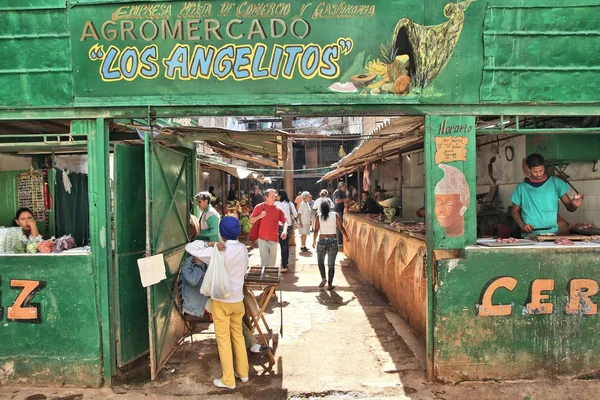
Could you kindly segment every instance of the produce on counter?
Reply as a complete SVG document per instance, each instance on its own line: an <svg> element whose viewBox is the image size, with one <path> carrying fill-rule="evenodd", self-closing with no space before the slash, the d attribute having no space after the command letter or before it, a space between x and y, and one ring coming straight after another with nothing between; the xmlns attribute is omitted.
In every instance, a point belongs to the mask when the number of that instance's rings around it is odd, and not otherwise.
<svg viewBox="0 0 600 400"><path fill-rule="evenodd" d="M14 253L18 254L22 254L26 253L26 251L27 241L23 240L19 240L14 246L13 249Z"/></svg>
<svg viewBox="0 0 600 400"><path fill-rule="evenodd" d="M54 238L52 238L52 239L39 242L37 248L40 253L48 253L52 252L54 244Z"/></svg>
<svg viewBox="0 0 600 400"><path fill-rule="evenodd" d="M250 230L252 225L248 216L242 216L240 219L240 223L242 232L247 234Z"/></svg>
<svg viewBox="0 0 600 400"><path fill-rule="evenodd" d="M52 252L62 252L62 251L77 247L77 246L74 239L69 235L65 235L55 240L54 243Z"/></svg>

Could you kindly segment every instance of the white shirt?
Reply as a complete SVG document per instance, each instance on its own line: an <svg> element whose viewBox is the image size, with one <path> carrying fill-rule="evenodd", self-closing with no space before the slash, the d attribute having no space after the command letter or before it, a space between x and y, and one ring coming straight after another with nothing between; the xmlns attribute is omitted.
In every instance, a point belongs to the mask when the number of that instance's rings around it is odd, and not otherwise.
<svg viewBox="0 0 600 400"><path fill-rule="evenodd" d="M227 303L235 303L243 301L243 287L245 274L248 268L248 251L245 245L236 240L227 240L225 243L224 258L225 269L229 278L233 294L226 299L213 299ZM188 253L206 263L209 264L212 255L215 250L214 247L206 247L205 242L198 240L187 244L185 249Z"/></svg>
<svg viewBox="0 0 600 400"><path fill-rule="evenodd" d="M310 224L312 213L312 212L308 203L304 201L300 204L299 210L298 210L301 217L301 220L303 224Z"/></svg>
<svg viewBox="0 0 600 400"><path fill-rule="evenodd" d="M336 234L336 228L337 226L336 221L337 217L337 213L333 211L330 211L327 220L323 220L321 215L318 216L319 220L319 233L326 235Z"/></svg>
<svg viewBox="0 0 600 400"><path fill-rule="evenodd" d="M292 202L283 202L277 201L276 200L275 205L283 211L286 217L286 220L288 224L288 226L291 226L292 222L291 223L290 209L295 219L298 216L295 206ZM280 221L278 225L283 225Z"/></svg>
<svg viewBox="0 0 600 400"><path fill-rule="evenodd" d="M329 203L330 207L331 210L334 211L334 204L332 200L330 198L326 197L320 197L314 202L313 207L313 209L317 211L317 213L320 213L320 206L323 201L327 201Z"/></svg>

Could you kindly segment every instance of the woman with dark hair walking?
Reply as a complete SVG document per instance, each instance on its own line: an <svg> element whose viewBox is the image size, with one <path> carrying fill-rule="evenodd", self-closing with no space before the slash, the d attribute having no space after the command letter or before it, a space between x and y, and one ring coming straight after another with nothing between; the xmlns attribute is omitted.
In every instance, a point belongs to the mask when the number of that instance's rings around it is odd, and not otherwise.
<svg viewBox="0 0 600 400"><path fill-rule="evenodd" d="M287 272L289 261L289 244L290 236L294 233L293 222L297 217L297 211L293 203L289 199L288 195L285 190L279 190L277 197L278 201L274 204L283 211L286 217L287 223L287 234L284 240L280 237L283 230L283 224L279 222L279 242L281 250L281 257L282 261L281 268L281 272Z"/></svg>
<svg viewBox="0 0 600 400"><path fill-rule="evenodd" d="M328 284L328 290L332 290L336 287L332 285L335 271L335 261L339 248L337 240L337 236L336 227L348 242L348 236L342 224L340 216L335 212L331 210L329 202L325 201L320 204L320 211L316 219L313 242L313 249L316 245L318 265L322 280L319 286L321 288ZM325 258L326 254L328 259L328 280L325 271ZM317 245L317 236L319 239Z"/></svg>

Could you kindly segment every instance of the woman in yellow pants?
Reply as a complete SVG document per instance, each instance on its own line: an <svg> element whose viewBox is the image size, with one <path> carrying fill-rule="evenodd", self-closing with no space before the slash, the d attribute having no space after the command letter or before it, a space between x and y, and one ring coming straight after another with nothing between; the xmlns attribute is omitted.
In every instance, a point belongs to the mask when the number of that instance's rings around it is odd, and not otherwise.
<svg viewBox="0 0 600 400"><path fill-rule="evenodd" d="M246 246L237 240L240 232L240 223L235 217L225 217L220 221L219 228L220 234L225 244L216 245L221 252L224 248L224 261L225 269L229 278L233 294L225 299L212 298L212 305L213 319L222 371L222 377L213 381L214 385L221 388L236 389L235 376L243 382L248 382L249 368L245 343L242 331L242 318L245 312L243 301L243 292L244 276L248 266L248 252ZM210 258L214 251L214 247L210 247L199 240L186 245L186 250L193 256L206 263L210 263Z"/></svg>

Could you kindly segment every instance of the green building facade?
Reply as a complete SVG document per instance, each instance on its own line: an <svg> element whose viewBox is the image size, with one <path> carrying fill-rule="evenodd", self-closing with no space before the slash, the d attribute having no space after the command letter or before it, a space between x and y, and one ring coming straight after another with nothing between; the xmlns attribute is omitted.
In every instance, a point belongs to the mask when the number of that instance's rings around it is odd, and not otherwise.
<svg viewBox="0 0 600 400"><path fill-rule="evenodd" d="M425 115L426 123L427 199L432 199L436 185L446 173L464 175L463 197L475 194L475 117L487 115L596 116L600 109L600 56L596 50L600 29L600 1L470 0L454 3L446 0L334 1L291 2L159 1L38 0L17 2L0 0L0 151L10 153L18 141L22 147L39 146L28 134L52 134L19 125L31 121L70 120L71 133L85 138L89 154L90 256L0 256L0 342L0 383L109 384L119 368L149 352L154 376L174 348L184 329L174 297L178 269L183 258L194 173L191 150L165 147L146 137L145 146L108 146L112 119L226 115L326 116L331 115ZM463 204L464 229L450 232L436 222L432 200L427 201L428 249L461 249L461 259L428 262L428 375L443 381L528 378L559 375L583 376L600 369L600 349L593 334L599 327L594 297L598 291L600 263L597 250L483 250L475 246L475 201ZM164 254L168 280L145 290L137 280L137 257ZM115 192L115 249L111 245L109 153L114 152L119 176ZM17 306L19 294L32 289L21 306L37 309L40 317L27 322L7 321L8 308Z"/></svg>

